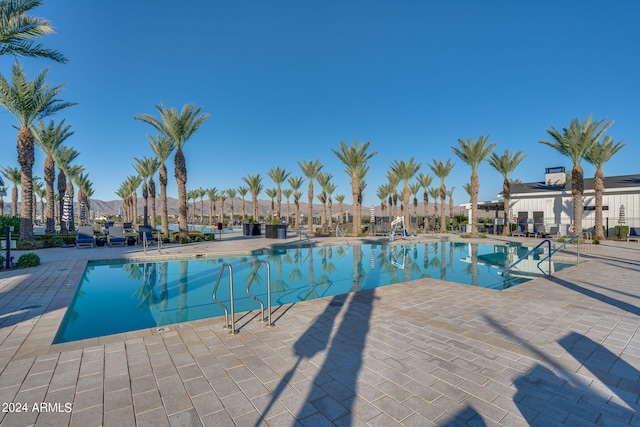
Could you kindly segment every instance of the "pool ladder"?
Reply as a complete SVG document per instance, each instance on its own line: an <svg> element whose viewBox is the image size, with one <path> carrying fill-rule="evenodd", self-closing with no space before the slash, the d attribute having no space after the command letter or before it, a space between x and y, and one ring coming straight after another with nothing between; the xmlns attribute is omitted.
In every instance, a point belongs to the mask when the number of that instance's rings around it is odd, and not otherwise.
<svg viewBox="0 0 640 427"><path fill-rule="evenodd" d="M518 264L525 259L537 249L546 243L548 247L547 255L540 260L537 264L537 268L545 275L551 275L551 258L554 254L563 249L570 243L574 240L580 236L573 236L559 247L552 250L551 246L551 242L549 239L545 239L509 266L503 271L498 273L501 277L507 275L510 270ZM543 270L540 265L548 259L549 269L548 273ZM579 245L579 241L578 239L577 258L577 263L579 266L579 252L580 254Z"/></svg>
<svg viewBox="0 0 640 427"><path fill-rule="evenodd" d="M340 235L344 241L345 244L348 248L349 244L349 243L343 232L342 228L338 225L336 227L336 239L340 240L339 239Z"/></svg>
<svg viewBox="0 0 640 427"><path fill-rule="evenodd" d="M272 313L271 306L271 292L270 265L268 261L264 260L260 260L257 265L252 274L246 288L246 292L249 297L260 304L261 310L261 322L266 322L266 326L273 326L271 318ZM225 316L225 324L222 329L230 329L230 334L234 335L238 332L235 328L235 314L233 280L233 269L230 263L223 263L216 281L212 295L213 300L217 304L224 310ZM250 288L260 268L263 264L267 267L267 318L264 313L265 309L262 301L250 293ZM229 284L230 306L230 310L220 301L216 298L218 287L226 267L229 271ZM231 322L229 320L230 316Z"/></svg>

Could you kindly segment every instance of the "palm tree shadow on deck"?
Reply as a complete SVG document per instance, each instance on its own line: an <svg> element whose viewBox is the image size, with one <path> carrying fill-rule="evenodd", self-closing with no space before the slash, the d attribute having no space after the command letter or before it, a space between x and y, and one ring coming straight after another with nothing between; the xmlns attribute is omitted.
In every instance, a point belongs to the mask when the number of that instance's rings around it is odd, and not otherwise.
<svg viewBox="0 0 640 427"><path fill-rule="evenodd" d="M349 294L334 296L323 311L299 338L293 347L297 358L295 363L283 377L273 392L272 398L263 411L262 417L256 421L255 426L260 425L268 412L288 385L303 359L310 359L326 349L329 349L320 370L312 382L304 403L296 415L297 420L312 417L323 416L332 422L341 417L344 425L351 425L351 407L354 400L357 379L362 363L364 348L372 311L372 303L375 298L375 290L355 292L349 300ZM344 315L339 327L333 336L331 335L336 318L343 310Z"/></svg>

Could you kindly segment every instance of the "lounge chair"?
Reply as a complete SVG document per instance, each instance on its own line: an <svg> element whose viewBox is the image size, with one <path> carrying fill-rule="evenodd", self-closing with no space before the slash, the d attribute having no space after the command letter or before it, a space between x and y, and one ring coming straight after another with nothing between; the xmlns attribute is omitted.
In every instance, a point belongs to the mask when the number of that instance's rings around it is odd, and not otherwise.
<svg viewBox="0 0 640 427"><path fill-rule="evenodd" d="M144 237L146 234L146 240L148 244L152 244L156 242L156 240L152 232L152 230L151 226L139 226L138 229L138 237L139 235L138 241L141 245L144 241Z"/></svg>
<svg viewBox="0 0 640 427"><path fill-rule="evenodd" d="M634 227L631 227L630 230L629 234L627 236L627 242L633 241L640 242L640 230Z"/></svg>
<svg viewBox="0 0 640 427"><path fill-rule="evenodd" d="M77 248L86 247L94 247L95 243L93 227L91 226L81 226L78 230L78 235L77 235L75 244Z"/></svg>
<svg viewBox="0 0 640 427"><path fill-rule="evenodd" d="M516 236L523 237L525 236L524 230L523 232L523 227L518 226L516 230L510 234L514 237L518 237Z"/></svg>
<svg viewBox="0 0 640 427"><path fill-rule="evenodd" d="M108 242L109 246L125 246L124 230L122 226L113 226L109 228Z"/></svg>

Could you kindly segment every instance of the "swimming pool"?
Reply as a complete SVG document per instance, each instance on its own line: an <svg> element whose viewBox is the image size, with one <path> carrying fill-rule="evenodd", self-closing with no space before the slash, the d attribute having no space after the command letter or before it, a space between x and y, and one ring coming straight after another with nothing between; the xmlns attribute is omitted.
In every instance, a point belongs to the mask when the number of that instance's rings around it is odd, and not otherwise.
<svg viewBox="0 0 640 427"><path fill-rule="evenodd" d="M60 343L224 315L223 310L212 301L212 290L224 262L232 264L234 277L235 311L240 312L258 309L259 305L245 294L246 284L260 260L269 261L271 270L272 305L275 306L388 285L426 277L494 289L504 289L529 280L538 268L533 267L542 254L532 253L530 262L524 262L506 278L497 274L513 261L527 252L528 248L517 245L512 246L443 241L415 244L303 247L290 248L233 257L141 262L113 261L89 262L73 299L65 315L54 341ZM254 295L266 302L266 277L263 271L257 275L251 290ZM217 297L228 306L229 298L228 272L224 272ZM553 266L555 271L569 264L556 262Z"/></svg>

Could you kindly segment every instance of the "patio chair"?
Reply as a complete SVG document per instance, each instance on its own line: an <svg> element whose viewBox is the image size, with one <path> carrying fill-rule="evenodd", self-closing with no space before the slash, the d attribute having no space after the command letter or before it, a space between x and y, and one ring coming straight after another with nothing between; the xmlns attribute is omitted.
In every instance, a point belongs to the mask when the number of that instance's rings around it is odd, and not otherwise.
<svg viewBox="0 0 640 427"><path fill-rule="evenodd" d="M107 237L109 246L125 246L124 230L122 226L113 226L109 228L109 233Z"/></svg>
<svg viewBox="0 0 640 427"><path fill-rule="evenodd" d="M95 243L93 227L91 226L81 226L78 230L78 235L77 235L75 244L77 248L88 247L94 247Z"/></svg>
<svg viewBox="0 0 640 427"><path fill-rule="evenodd" d="M522 237L526 236L525 235L523 228L524 227L518 226L516 230L513 233L512 231L512 236L516 237L517 236Z"/></svg>
<svg viewBox="0 0 640 427"><path fill-rule="evenodd" d="M640 229L631 226L629 234L627 236L627 242L635 241L636 242L640 242Z"/></svg>
<svg viewBox="0 0 640 427"><path fill-rule="evenodd" d="M152 244L157 242L152 232L152 230L151 226L139 226L138 229L138 243L142 244L144 241L144 237L146 234L146 240L148 244Z"/></svg>

